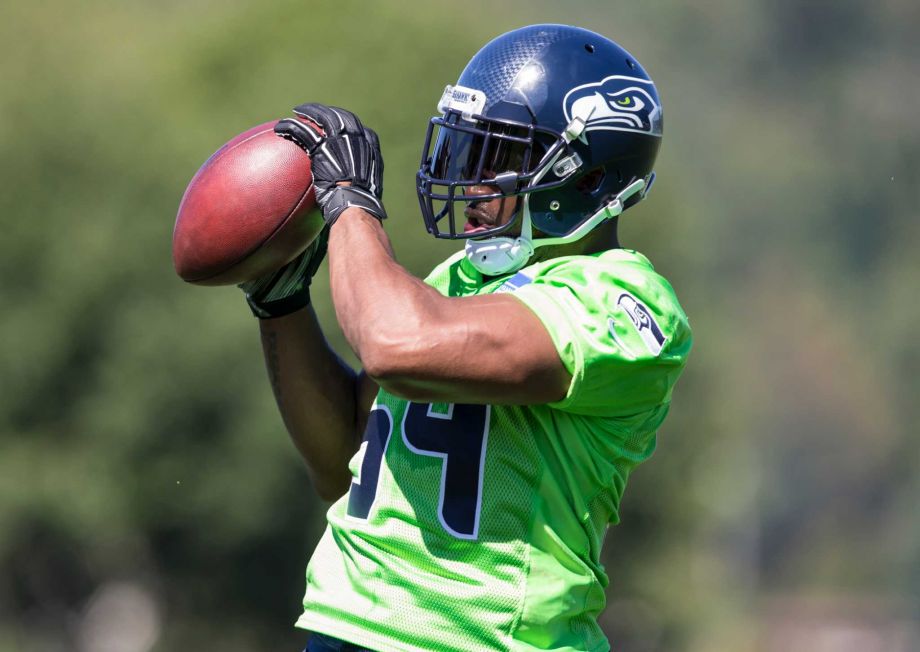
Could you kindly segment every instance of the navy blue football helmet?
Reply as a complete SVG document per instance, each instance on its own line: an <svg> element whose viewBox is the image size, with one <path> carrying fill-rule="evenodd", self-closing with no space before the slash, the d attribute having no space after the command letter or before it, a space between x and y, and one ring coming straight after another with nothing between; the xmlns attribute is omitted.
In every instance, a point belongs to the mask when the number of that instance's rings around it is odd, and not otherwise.
<svg viewBox="0 0 920 652"><path fill-rule="evenodd" d="M561 25L534 25L511 31L491 41L473 57L454 86L447 86L437 108L441 114L430 119L417 180L417 191L426 227L437 238L467 238L467 256L485 274L499 274L514 271L527 263L535 247L574 241L643 198L654 177L652 169L662 138L662 110L656 87L635 58L613 41L585 29ZM463 205L501 197L518 197L515 217L508 224L464 234ZM520 223L520 237L501 236ZM494 190L493 194L481 194L485 185Z"/></svg>

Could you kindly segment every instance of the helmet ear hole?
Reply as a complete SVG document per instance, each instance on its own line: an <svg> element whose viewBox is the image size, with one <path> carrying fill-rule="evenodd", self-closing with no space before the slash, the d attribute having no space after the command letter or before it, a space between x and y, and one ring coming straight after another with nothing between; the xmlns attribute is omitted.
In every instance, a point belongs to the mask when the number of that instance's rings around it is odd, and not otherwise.
<svg viewBox="0 0 920 652"><path fill-rule="evenodd" d="M588 172L578 180L575 187L577 191L583 194L588 195L595 193L602 185L606 176L606 170L602 167L597 167Z"/></svg>

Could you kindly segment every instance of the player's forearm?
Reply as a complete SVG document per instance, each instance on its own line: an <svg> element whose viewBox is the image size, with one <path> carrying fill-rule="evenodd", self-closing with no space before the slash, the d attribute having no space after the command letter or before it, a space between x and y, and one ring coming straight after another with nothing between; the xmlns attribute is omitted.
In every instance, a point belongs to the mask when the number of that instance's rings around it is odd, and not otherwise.
<svg viewBox="0 0 920 652"><path fill-rule="evenodd" d="M311 307L284 317L260 321L261 338L270 382L285 425L296 447L306 462L316 490L323 498L330 500L342 495L348 488L350 480L347 465L360 440L361 407L358 396L358 380L356 374L330 350L324 338Z"/></svg>
<svg viewBox="0 0 920 652"><path fill-rule="evenodd" d="M330 278L336 315L348 341L370 375L375 375L380 355L405 349L407 341L418 341L423 329L434 325L433 313L437 303L444 299L436 291L412 275L395 261L390 243L379 222L359 209L350 209L336 224L330 235Z"/></svg>

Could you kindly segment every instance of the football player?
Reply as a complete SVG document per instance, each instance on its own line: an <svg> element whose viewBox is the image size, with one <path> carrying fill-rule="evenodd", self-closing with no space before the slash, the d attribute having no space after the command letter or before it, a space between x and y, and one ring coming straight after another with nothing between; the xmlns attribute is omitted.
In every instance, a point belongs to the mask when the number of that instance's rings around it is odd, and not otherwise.
<svg viewBox="0 0 920 652"><path fill-rule="evenodd" d="M284 420L320 495L335 502L328 512L328 526L309 564L303 614L297 625L313 633L306 649L391 651L608 650L608 643L597 622L609 580L599 560L605 529L618 521L618 507L631 471L650 456L692 344L688 322L671 286L642 254L619 246L617 216L647 195L662 134L662 109L655 84L633 56L604 36L567 25L534 25L509 32L488 43L445 90L428 128L416 185L425 225L434 237L462 240L466 246L420 281L397 263L382 224L382 158L377 137L350 111L308 103L294 109L322 130L295 119L280 120L274 131L305 148L312 158L317 198L329 228L308 251L277 273L242 285L260 325L270 379ZM328 348L309 303L309 282L327 248L336 317L364 370L351 370Z"/></svg>

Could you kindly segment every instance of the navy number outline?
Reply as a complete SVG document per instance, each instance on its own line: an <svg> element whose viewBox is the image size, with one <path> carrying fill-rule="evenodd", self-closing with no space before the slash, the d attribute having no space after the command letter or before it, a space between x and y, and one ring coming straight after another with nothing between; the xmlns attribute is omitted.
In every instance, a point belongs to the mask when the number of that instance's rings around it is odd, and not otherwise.
<svg viewBox="0 0 920 652"><path fill-rule="evenodd" d="M409 403L406 408L401 425L402 439L408 450L417 454L441 459L441 474L438 503L438 518L443 529L456 538L474 540L478 538L486 452L491 421L491 406L472 404L447 404L446 412L435 411L435 404ZM364 450L358 477L351 485L346 513L351 518L366 521L375 502L379 477L394 425L391 413L385 406L375 404L372 408L362 446ZM379 427L384 424L388 427L385 433Z"/></svg>

